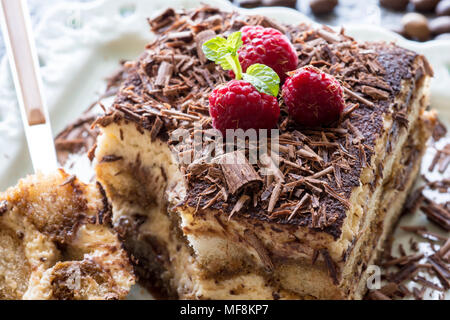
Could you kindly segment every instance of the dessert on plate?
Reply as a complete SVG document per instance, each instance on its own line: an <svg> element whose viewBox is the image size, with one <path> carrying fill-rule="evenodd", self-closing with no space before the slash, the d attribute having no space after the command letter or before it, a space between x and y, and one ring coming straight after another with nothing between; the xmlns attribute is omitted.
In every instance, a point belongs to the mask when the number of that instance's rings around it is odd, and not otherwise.
<svg viewBox="0 0 450 320"><path fill-rule="evenodd" d="M179 12L169 9L149 21L156 38L136 61L127 63L127 77L110 110L96 122L100 132L95 153L97 161L96 174L112 204L112 222L133 262L140 281L156 287L170 297L186 299L362 299L367 289L366 282L388 236L396 222L406 197L418 173L420 161L436 117L429 110L429 79L434 74L425 57L391 43L375 42L360 42L326 27L315 29L308 25L280 25L262 16L245 16L204 7L196 10ZM250 74L256 70L246 65L247 59L267 65L276 71L283 86L275 128L279 129L278 156L269 152L255 163L245 161L234 163L196 159L191 164L180 161L198 147L193 136L199 132L207 137L227 121L209 110L222 98L232 105L236 101L216 93L251 90L240 80L229 81L242 70L215 64L205 50L205 43L218 36L230 39L240 30L243 42L238 54L243 71ZM299 103L297 88L303 80L321 76L316 88L309 79L305 85L314 89L307 99L335 99L338 112L327 117L323 110L310 117L304 116L304 108L317 108ZM277 62L276 48L270 47L274 36L277 43L289 41L296 55ZM252 122L266 126L269 120L239 112L240 127ZM192 139L182 144L171 138L180 129L188 130ZM206 138L199 151L209 153L212 144ZM296 65L279 71L276 65L287 61ZM239 153L233 151L225 156L239 157Z"/></svg>
<svg viewBox="0 0 450 320"><path fill-rule="evenodd" d="M134 282L134 276L131 264L116 235L109 226L111 214L111 209L100 184L84 184L75 177L61 170L51 175L36 174L21 180L16 187L12 187L0 195L0 299L29 299L36 300L59 299L120 299L125 298Z"/></svg>

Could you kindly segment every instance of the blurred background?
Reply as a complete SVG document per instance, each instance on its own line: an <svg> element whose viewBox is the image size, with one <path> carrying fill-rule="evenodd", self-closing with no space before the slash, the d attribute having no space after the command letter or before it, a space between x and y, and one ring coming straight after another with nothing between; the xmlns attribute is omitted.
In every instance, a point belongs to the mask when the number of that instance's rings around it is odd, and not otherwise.
<svg viewBox="0 0 450 320"><path fill-rule="evenodd" d="M397 32L410 39L421 41L426 41L432 39L450 39L450 0L231 0L235 5L247 8L252 8L262 6L284 6L294 8L319 22L334 25L339 25L343 23L362 23L379 25ZM96 0L27 0L34 25L41 20L47 10L57 3L66 2L90 2ZM3 41L0 41L0 58L4 55L5 50ZM166 1L170 6L170 0ZM115 0L106 0L112 2Z"/></svg>

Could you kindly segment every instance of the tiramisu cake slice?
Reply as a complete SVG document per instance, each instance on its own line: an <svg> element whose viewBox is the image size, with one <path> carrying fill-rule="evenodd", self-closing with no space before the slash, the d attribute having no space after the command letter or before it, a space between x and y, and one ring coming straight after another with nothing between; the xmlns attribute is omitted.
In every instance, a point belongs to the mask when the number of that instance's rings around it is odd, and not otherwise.
<svg viewBox="0 0 450 320"><path fill-rule="evenodd" d="M117 236L107 225L110 221L111 211L103 190L99 184L87 185L61 170L53 174L47 175L38 174L21 180L18 185L0 194L0 300L33 299L31 300L66 299L120 299L125 298L134 282L133 270L126 253L122 248Z"/></svg>
<svg viewBox="0 0 450 320"><path fill-rule="evenodd" d="M388 234L395 224L406 196L416 176L434 118L426 109L428 105L428 85L432 70L423 56L389 43L360 43L345 35L324 27L316 30L306 25L284 26L259 16L246 17L206 7L194 11L178 12L168 9L149 23L157 36L138 60L127 64L128 75L110 111L96 122L101 131L96 151L97 175L113 205L113 224L134 260L135 268L142 282L156 286L171 297L186 299L277 299L307 298L330 299L361 299L367 290L366 281ZM191 164L180 160L196 150L205 155L214 148L213 127L220 130L235 122L238 129L250 123L257 129L270 123L264 116L276 118L275 128L279 130L278 145L269 144L279 151L263 154L255 163L210 161L198 156ZM279 100L279 116L269 108L277 96L276 90L252 79L259 69L272 76L275 69L283 85ZM185 128L193 139L181 143L172 137ZM239 58L245 81L239 80L242 71L234 65L233 47L239 48ZM260 66L248 67L255 62L272 67L272 74ZM237 158L243 155L239 150L220 157ZM199 146L194 137L199 132L204 138ZM228 55L225 63L220 57L226 51ZM256 108L265 108L265 114L258 113ZM297 53L295 57L289 56L289 49ZM286 69L293 60L296 65Z"/></svg>

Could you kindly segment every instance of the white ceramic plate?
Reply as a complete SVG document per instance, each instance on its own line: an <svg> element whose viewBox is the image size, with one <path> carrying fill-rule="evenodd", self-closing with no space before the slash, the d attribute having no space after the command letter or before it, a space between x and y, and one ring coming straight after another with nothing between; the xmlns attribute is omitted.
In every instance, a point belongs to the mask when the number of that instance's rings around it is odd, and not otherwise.
<svg viewBox="0 0 450 320"><path fill-rule="evenodd" d="M193 8L205 3L226 10L238 10L246 14L262 14L284 23L314 22L299 12L291 9L283 8L237 9L225 0L100 0L89 3L65 3L52 9L46 16L35 32L44 86L54 133L58 132L79 115L97 98L104 88L104 79L116 69L120 59L133 59L138 56L146 44L152 37L147 24L146 18L169 6L176 8ZM0 191L15 184L20 177L32 172L14 90L7 62L4 58L0 66ZM438 111L442 120L450 127L450 41L430 41L426 43L419 43L406 40L395 34L378 27L366 25L350 25L344 26L348 34L359 40L378 40L393 41L402 46L425 54L435 69L436 76L432 82L432 107ZM417 213L406 218L400 225L427 224L423 214ZM397 243L407 243L410 237L397 229ZM131 297L136 298L147 297L142 290L134 290ZM76 173L88 180L89 173L75 167ZM433 156L432 149L424 161L424 168ZM449 201L450 195L440 195L439 201ZM425 250L429 249L427 242L422 242L420 246ZM425 298L436 298L427 291ZM428 226L430 230L440 232L432 226ZM445 176L450 177L450 173L448 169Z"/></svg>

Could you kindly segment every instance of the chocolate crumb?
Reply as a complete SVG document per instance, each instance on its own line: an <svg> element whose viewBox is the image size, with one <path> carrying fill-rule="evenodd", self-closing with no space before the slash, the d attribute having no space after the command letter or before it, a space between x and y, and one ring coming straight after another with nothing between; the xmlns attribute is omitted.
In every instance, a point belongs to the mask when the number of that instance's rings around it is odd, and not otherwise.
<svg viewBox="0 0 450 320"><path fill-rule="evenodd" d="M75 182L76 178L76 176L75 175L71 175L67 180L60 185L62 187L67 185L72 184Z"/></svg>
<svg viewBox="0 0 450 320"><path fill-rule="evenodd" d="M123 160L123 158L122 156L110 155L105 155L100 161L100 163L109 163L118 161Z"/></svg>

